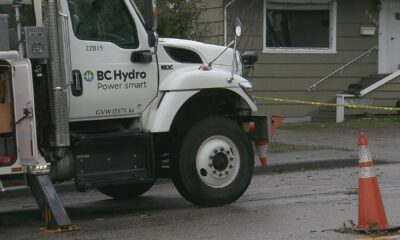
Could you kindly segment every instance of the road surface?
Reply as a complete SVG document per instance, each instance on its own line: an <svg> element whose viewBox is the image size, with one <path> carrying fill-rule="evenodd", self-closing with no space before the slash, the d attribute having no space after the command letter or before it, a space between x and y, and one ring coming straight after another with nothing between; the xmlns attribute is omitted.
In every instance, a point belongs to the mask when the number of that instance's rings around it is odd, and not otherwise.
<svg viewBox="0 0 400 240"><path fill-rule="evenodd" d="M240 200L230 205L212 208L203 208L193 205L182 198L169 180L159 180L151 190L138 199L127 201L119 201L111 199L94 190L83 193L75 192L73 184L67 183L56 187L74 225L83 228L78 231L55 234L46 233L40 230L43 225L41 214L27 188L0 194L0 239L23 239L27 240L46 239L101 240L116 239L138 239L142 240L153 239L167 240L208 239L224 240L261 239L273 240L300 239L362 239L367 236L347 231L341 232L336 230L348 230L342 226L351 226L351 222L357 223L357 183L358 179L357 130L346 131L338 130L322 130L317 133L299 129L278 131L277 139L282 142L329 146L325 149L270 154L268 170L257 167L250 187ZM371 149L389 223L393 225L400 224L400 156L397 152L400 130L395 129L386 131L375 130L369 135Z"/></svg>
<svg viewBox="0 0 400 240"><path fill-rule="evenodd" d="M363 235L348 233L338 233L334 229L340 229L344 223L349 226L349 221L357 222L357 185L358 171L357 167L337 167L324 169L324 164L308 164L306 168L294 170L289 164L275 165L271 164L272 170L265 172L258 168L249 189L239 201L227 206L212 208L200 208L185 201L177 192L169 180L161 180L141 198L129 201L119 201L110 199L93 190L86 193L76 193L72 184L65 184L58 187L60 195L75 226L83 227L80 231L57 234L45 233L39 230L43 223L35 203L27 190L20 190L1 194L0 202L0 239L65 239L88 240L119 239L227 239L353 239L362 238ZM400 223L400 175L398 171L400 166L396 163L387 163L376 166L388 218L391 224ZM354 166L357 161L348 159Z"/></svg>

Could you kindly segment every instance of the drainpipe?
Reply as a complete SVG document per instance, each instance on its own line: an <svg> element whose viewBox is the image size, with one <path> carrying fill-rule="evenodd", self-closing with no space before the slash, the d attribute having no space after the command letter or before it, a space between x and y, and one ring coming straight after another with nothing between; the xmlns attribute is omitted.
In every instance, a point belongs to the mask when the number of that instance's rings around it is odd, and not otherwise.
<svg viewBox="0 0 400 240"><path fill-rule="evenodd" d="M227 46L227 11L228 7L232 5L236 0L233 0L231 1L225 5L224 10L224 45Z"/></svg>
<svg viewBox="0 0 400 240"><path fill-rule="evenodd" d="M20 1L14 0L12 6L14 7L15 13L15 19L17 26L17 35L18 45L19 57L20 59L24 58L24 49L22 39L22 33L20 17L20 10L22 6L22 4Z"/></svg>

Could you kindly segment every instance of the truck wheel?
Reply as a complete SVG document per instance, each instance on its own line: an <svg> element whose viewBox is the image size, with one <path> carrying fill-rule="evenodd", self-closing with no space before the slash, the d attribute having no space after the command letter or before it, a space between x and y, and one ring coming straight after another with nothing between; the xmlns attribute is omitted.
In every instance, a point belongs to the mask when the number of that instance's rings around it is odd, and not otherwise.
<svg viewBox="0 0 400 240"><path fill-rule="evenodd" d="M139 183L122 185L114 186L110 186L98 188L97 189L103 194L116 199L127 199L134 198L138 197L147 191L153 186L154 182L150 182L148 183Z"/></svg>
<svg viewBox="0 0 400 240"><path fill-rule="evenodd" d="M252 148L248 138L235 122L221 117L211 117L199 122L190 129L184 138L181 144L179 157L175 166L174 183L177 189L181 194L185 198L193 203L203 206L214 206L226 204L233 202L239 198L245 191L250 183L252 177L254 166L254 157Z"/></svg>

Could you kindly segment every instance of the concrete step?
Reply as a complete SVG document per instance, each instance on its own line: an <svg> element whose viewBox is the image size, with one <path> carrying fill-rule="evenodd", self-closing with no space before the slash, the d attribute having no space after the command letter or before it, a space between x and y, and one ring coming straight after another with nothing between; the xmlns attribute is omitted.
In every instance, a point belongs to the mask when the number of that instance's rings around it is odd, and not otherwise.
<svg viewBox="0 0 400 240"><path fill-rule="evenodd" d="M358 83L352 84L349 85L347 90L343 93L350 94L359 95L362 90L370 86L380 80L389 75L387 74L372 74L368 76L361 78L361 79Z"/></svg>

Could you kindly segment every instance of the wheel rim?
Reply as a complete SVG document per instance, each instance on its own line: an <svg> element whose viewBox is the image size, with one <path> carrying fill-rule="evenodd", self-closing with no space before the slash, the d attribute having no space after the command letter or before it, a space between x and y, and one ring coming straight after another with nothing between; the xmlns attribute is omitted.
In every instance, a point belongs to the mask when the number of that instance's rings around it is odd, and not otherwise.
<svg viewBox="0 0 400 240"><path fill-rule="evenodd" d="M227 137L218 135L219 136L213 136L205 140L201 145L198 150L196 158L196 164L197 172L202 182L211 187L216 188L223 188L232 183L238 174L240 166L240 157L238 149L236 145Z"/></svg>

